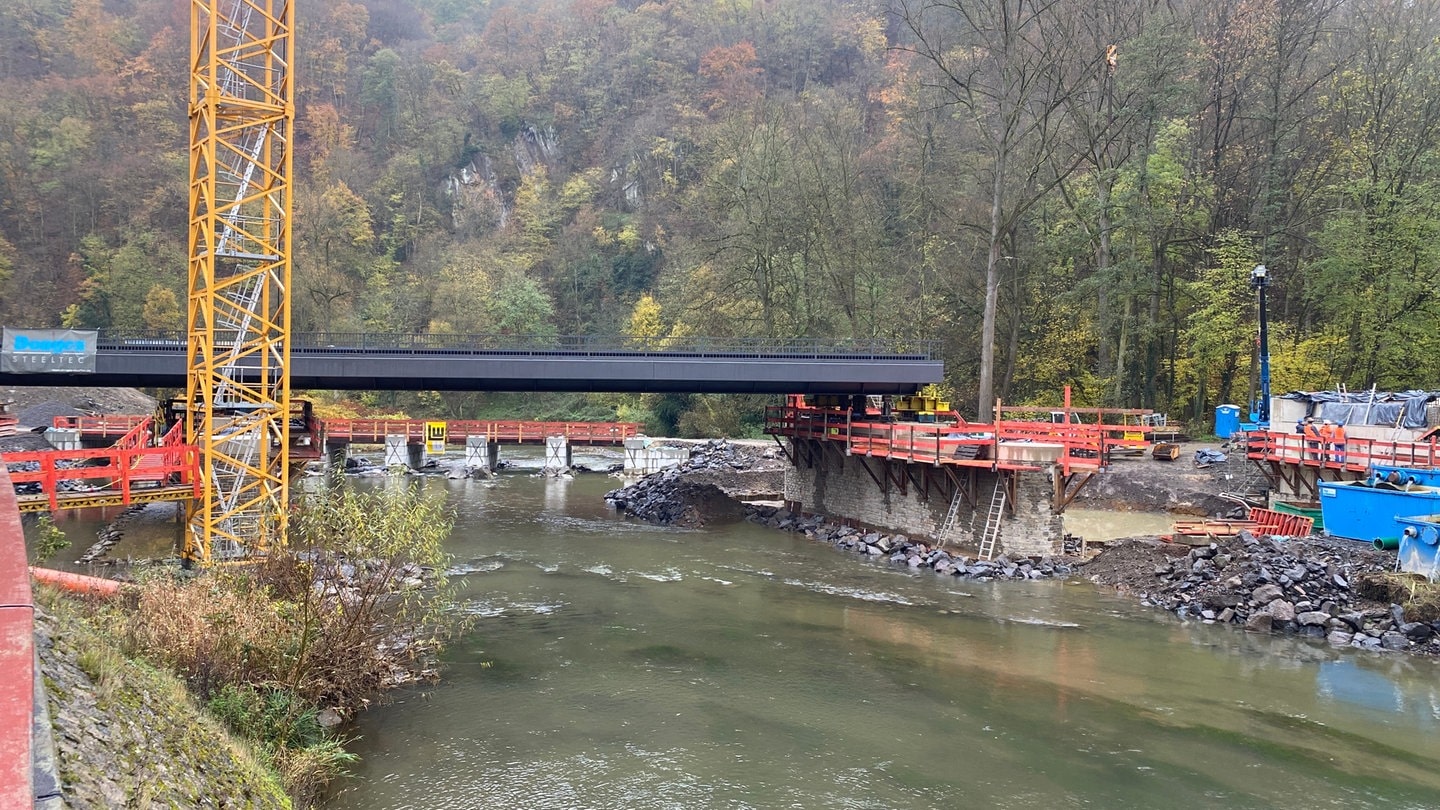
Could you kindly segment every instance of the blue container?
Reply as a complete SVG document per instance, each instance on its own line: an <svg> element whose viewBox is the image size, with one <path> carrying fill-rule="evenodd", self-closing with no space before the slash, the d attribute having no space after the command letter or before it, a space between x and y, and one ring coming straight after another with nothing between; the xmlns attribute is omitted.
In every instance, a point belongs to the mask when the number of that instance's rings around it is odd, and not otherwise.
<svg viewBox="0 0 1440 810"><path fill-rule="evenodd" d="M1440 572L1437 567L1437 552L1440 552L1440 515L1433 514L1413 517L1397 517L1396 521L1404 527L1398 551L1399 570L1406 572L1420 574L1435 582Z"/></svg>
<svg viewBox="0 0 1440 810"><path fill-rule="evenodd" d="M1217 406L1215 420L1215 432L1218 438L1227 439L1239 431L1240 419L1240 410L1239 406L1227 404Z"/></svg>
<svg viewBox="0 0 1440 810"><path fill-rule="evenodd" d="M1371 469L1372 476L1383 479L1392 471L1399 475L1402 483L1412 481L1423 486L1440 487L1440 468L1418 467L1404 467L1388 465L1374 464Z"/></svg>
<svg viewBox="0 0 1440 810"><path fill-rule="evenodd" d="M1440 488L1412 485L1404 489L1396 489L1387 485L1373 486L1368 481L1348 482L1321 481L1318 485L1325 532L1329 535L1371 543L1376 538L1393 538L1401 535L1404 527L1396 518L1440 514Z"/></svg>

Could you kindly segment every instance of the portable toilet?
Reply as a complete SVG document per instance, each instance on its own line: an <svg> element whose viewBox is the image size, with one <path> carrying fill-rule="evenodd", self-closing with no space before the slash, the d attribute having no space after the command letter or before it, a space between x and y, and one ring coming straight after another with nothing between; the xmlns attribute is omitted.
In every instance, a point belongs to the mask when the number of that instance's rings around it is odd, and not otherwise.
<svg viewBox="0 0 1440 810"><path fill-rule="evenodd" d="M1218 438L1227 439L1238 432L1240 423L1240 407L1232 404L1223 404L1216 407L1215 426L1215 433Z"/></svg>

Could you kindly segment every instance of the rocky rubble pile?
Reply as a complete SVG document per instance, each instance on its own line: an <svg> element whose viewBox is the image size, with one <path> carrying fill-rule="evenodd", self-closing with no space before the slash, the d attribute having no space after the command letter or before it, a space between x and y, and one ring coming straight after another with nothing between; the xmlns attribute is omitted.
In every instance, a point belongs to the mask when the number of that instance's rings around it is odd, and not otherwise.
<svg viewBox="0 0 1440 810"><path fill-rule="evenodd" d="M1003 555L993 560L983 560L953 553L923 541L914 540L902 534L888 534L832 524L821 516L803 517L775 507L751 507L747 518L772 528L799 533L814 541L826 543L838 549L914 569L931 569L936 573L973 581L1045 579L1071 576L1075 569L1071 562L1063 558L1042 557L1037 560L1017 555Z"/></svg>
<svg viewBox="0 0 1440 810"><path fill-rule="evenodd" d="M605 500L611 506L643 520L660 524L698 527L714 521L742 519L744 515L743 507L732 496L752 495L756 484L756 466L771 468L758 471L768 477L781 476L781 466L774 458L773 447L759 452L719 439L695 445L687 461L648 476L632 484L606 493ZM764 464L767 459L775 463Z"/></svg>
<svg viewBox="0 0 1440 810"><path fill-rule="evenodd" d="M1247 630L1266 632L1275 631L1325 639L1334 645L1440 654L1440 624L1406 620L1402 607L1361 599L1352 586L1360 575L1394 568L1394 553L1378 551L1364 543L1315 537L1302 540L1286 540L1241 532L1237 537L1193 548L1156 541L1129 540L1108 549L1085 566L1082 573L1094 581L1139 593L1143 603L1170 611L1182 618L1214 623L1243 625Z"/></svg>

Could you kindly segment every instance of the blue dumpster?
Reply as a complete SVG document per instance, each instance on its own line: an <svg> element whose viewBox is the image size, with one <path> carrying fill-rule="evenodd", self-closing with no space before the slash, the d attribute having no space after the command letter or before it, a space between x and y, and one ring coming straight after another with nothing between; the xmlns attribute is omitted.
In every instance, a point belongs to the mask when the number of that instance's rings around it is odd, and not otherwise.
<svg viewBox="0 0 1440 810"><path fill-rule="evenodd" d="M1215 420L1215 432L1218 438L1227 439L1239 431L1240 419L1240 407L1232 404L1217 405Z"/></svg>

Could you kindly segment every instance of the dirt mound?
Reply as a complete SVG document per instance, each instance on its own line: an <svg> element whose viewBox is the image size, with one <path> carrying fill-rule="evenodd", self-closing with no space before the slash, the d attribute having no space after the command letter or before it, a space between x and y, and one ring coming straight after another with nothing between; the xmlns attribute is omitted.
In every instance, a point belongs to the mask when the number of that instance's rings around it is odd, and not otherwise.
<svg viewBox="0 0 1440 810"><path fill-rule="evenodd" d="M1190 551L1187 547L1150 538L1130 538L1114 541L1100 554L1090 560L1082 570L1083 575L1097 583L1109 585L1123 591L1146 591L1154 586L1158 570L1163 569L1168 572L1173 558L1185 556Z"/></svg>
<svg viewBox="0 0 1440 810"><path fill-rule="evenodd" d="M157 400L134 389L123 388L59 387L20 387L0 388L0 402L11 402L10 411L20 417L22 429L52 427L54 415L138 414L144 415L153 414Z"/></svg>
<svg viewBox="0 0 1440 810"><path fill-rule="evenodd" d="M1173 461L1157 460L1148 455L1115 458L1105 470L1094 477L1077 495L1074 504L1079 507L1117 511L1141 511L1203 516L1226 516L1240 505L1235 499L1224 497L1222 493L1252 494L1266 485L1258 470L1240 454L1224 450L1218 445L1190 443L1183 446L1181 457ZM1195 453L1202 449L1224 451L1226 461L1196 464Z"/></svg>

